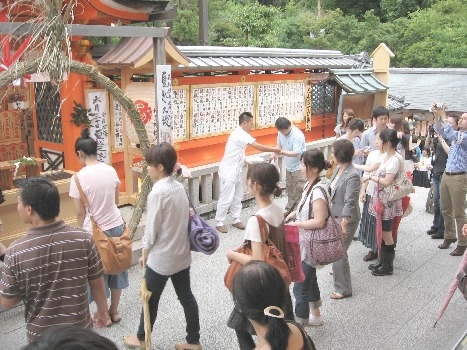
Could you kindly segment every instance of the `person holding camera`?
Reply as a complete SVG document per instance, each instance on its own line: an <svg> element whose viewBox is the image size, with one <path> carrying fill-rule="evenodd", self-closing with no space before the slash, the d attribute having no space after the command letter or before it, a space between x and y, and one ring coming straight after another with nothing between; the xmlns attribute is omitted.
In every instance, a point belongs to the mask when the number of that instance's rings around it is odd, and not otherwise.
<svg viewBox="0 0 467 350"><path fill-rule="evenodd" d="M464 113L460 116L458 124L459 130L454 130L451 124L445 120L446 116L445 107L439 108L434 104L432 107L432 111L435 116L435 131L439 133L445 140L450 140L451 144L448 155L445 171L441 180L440 190L441 196L441 209L445 222L444 242L438 248L443 249L447 249L451 243L458 243L457 247L449 254L453 256L462 256L467 246L467 239L462 233L462 227L467 223L467 219L465 209L465 197L467 193L467 113ZM456 236L456 225L457 227L457 239Z"/></svg>
<svg viewBox="0 0 467 350"><path fill-rule="evenodd" d="M444 223L444 218L440 206L440 191L441 179L445 170L451 143L451 141L445 139L435 131L433 123L429 128L429 132L425 141L427 145L431 145L434 150L434 154L432 158L432 175L433 197L433 210L434 216L431 228L426 233L431 236L432 239L444 239L444 232L445 228ZM452 114L450 114L447 119L453 130L458 130L458 124L459 116Z"/></svg>

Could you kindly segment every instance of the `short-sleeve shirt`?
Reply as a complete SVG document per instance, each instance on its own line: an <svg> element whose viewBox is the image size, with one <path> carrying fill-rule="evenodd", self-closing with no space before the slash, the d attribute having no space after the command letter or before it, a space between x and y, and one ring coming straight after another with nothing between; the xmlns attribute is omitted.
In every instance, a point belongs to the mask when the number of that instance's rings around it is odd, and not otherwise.
<svg viewBox="0 0 467 350"><path fill-rule="evenodd" d="M258 210L254 215L261 215L268 224L272 226L277 227L283 222L283 212L281 207L277 203L273 202L271 204L264 208ZM262 242L258 220L257 220L256 216L251 216L248 220L245 231L244 239L249 240L255 242Z"/></svg>
<svg viewBox="0 0 467 350"><path fill-rule="evenodd" d="M300 171L300 160L302 153L306 150L305 137L302 131L294 125L292 125L289 135L283 135L280 131L278 134L277 143L283 150L288 151L298 152L297 156L293 157L286 156L284 157L287 171L291 172Z"/></svg>
<svg viewBox="0 0 467 350"><path fill-rule="evenodd" d="M381 164L375 173L375 177L384 178L386 174L395 174L394 181L399 177L403 175L404 171L404 163L401 155L396 152L394 156L390 157L386 162L387 156L386 152L380 159ZM382 220L388 220L392 219L396 216L403 216L402 204L402 200L400 199L393 201L388 201L386 196L386 192L381 189L379 196L384 207L382 215ZM373 192L371 200L371 204L369 206L369 213L374 216L376 216L376 211L375 213L374 206L376 205L378 192L377 186L375 186Z"/></svg>
<svg viewBox="0 0 467 350"><path fill-rule="evenodd" d="M104 163L97 163L97 164L86 166L77 173L78 178L84 193L87 198L90 207L84 220L83 227L87 232L92 232L92 225L89 212L93 215L94 219L100 228L104 231L120 226L124 223L119 210L115 202L115 196L116 188L120 185L120 181L114 168ZM70 187L69 196L76 199L82 199L73 176L70 182Z"/></svg>
<svg viewBox="0 0 467 350"><path fill-rule="evenodd" d="M369 153L365 164L369 166L370 166L376 163L380 162L381 158L384 153L382 153L378 150L376 150ZM368 181L368 184L366 190L366 194L370 195L371 196L372 195L374 190L375 184L373 181ZM376 171L369 173L368 172L364 172L363 176L374 175Z"/></svg>
<svg viewBox="0 0 467 350"><path fill-rule="evenodd" d="M226 144L224 155L219 165L219 177L232 182L237 182L241 181L241 176L245 155L245 150L247 146L255 142L255 138L245 131L239 126L231 133Z"/></svg>
<svg viewBox="0 0 467 350"><path fill-rule="evenodd" d="M309 220L309 213L310 201L311 199L313 204L316 200L321 199L328 203L328 199L318 187L319 186L326 190L326 184L318 183L312 189L309 195L307 197L307 192L308 191L304 190L299 204L298 204L296 216L296 221L301 222ZM301 259L311 266L314 266L314 263L307 258L305 247L305 229L299 228ZM304 188L306 189L308 182Z"/></svg>
<svg viewBox="0 0 467 350"><path fill-rule="evenodd" d="M338 124L334 129L334 131L338 136L339 134L339 137L343 136L346 132L346 129L340 126L342 125Z"/></svg>
<svg viewBox="0 0 467 350"><path fill-rule="evenodd" d="M5 254L3 271L1 296L5 298L21 297L24 302L27 336L29 341L37 340L41 334L49 328L64 324L74 325L88 329L92 329L92 321L89 309L87 292L88 281L104 275L104 268L92 237L86 232L80 229L69 227L61 220L50 224L28 229L25 235L11 244Z"/></svg>

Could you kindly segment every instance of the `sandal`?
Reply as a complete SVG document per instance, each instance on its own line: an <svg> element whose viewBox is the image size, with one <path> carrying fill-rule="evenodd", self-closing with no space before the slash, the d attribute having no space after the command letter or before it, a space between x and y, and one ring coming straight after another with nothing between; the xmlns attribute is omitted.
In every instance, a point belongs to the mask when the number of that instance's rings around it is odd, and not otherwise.
<svg viewBox="0 0 467 350"><path fill-rule="evenodd" d="M117 312L115 313L111 313L109 312L110 319L112 323L119 323L122 319L121 315L120 315L117 310Z"/></svg>
<svg viewBox="0 0 467 350"><path fill-rule="evenodd" d="M345 298L346 296L343 295L339 293L335 292L333 292L332 294L331 292L330 298L336 300Z"/></svg>
<svg viewBox="0 0 467 350"><path fill-rule="evenodd" d="M123 342L126 347L132 349L146 349L145 342L143 341L139 341L136 336L125 336L123 338ZM135 345L130 343L130 339L131 337L135 337L136 339L139 343L139 345Z"/></svg>
<svg viewBox="0 0 467 350"><path fill-rule="evenodd" d="M195 344L183 343L179 343L175 345L175 349L178 350L202 350L201 344Z"/></svg>

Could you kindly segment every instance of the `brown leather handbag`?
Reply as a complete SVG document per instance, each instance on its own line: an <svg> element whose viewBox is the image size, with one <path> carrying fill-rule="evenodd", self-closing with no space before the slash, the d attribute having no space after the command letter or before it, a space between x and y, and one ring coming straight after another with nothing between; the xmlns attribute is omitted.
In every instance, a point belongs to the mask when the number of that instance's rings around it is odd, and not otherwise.
<svg viewBox="0 0 467 350"><path fill-rule="evenodd" d="M269 238L267 224L261 216L256 215L257 219L258 219L263 247L262 251L263 253L263 261L273 265L279 272L287 287L291 284L291 277L289 269L280 252ZM243 265L238 262L233 260L230 264L224 277L225 286L232 292L234 278L237 273L242 267ZM245 240L241 246L234 251L248 255L252 255L251 246L251 241Z"/></svg>
<svg viewBox="0 0 467 350"><path fill-rule="evenodd" d="M93 227L93 239L97 247L107 275L116 275L129 269L132 265L132 243L129 232L128 226L125 223L125 228L123 234L119 237L110 237L105 234L102 229L98 226L91 213L89 212ZM83 191L78 178L75 173L74 178L79 191L84 205L87 211L89 211L89 203Z"/></svg>

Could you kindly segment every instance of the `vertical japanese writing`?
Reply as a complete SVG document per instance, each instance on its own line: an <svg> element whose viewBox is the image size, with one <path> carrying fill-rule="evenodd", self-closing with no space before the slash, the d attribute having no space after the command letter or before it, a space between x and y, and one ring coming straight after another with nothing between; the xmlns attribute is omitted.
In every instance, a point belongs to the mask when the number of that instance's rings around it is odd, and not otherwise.
<svg viewBox="0 0 467 350"><path fill-rule="evenodd" d="M173 144L174 134L172 107L172 90L171 67L170 65L157 65L156 68L157 100L157 119L159 127L158 134L158 138L159 142L168 142Z"/></svg>
<svg viewBox="0 0 467 350"><path fill-rule="evenodd" d="M120 103L114 99L113 102L113 112L114 134L114 148L116 149L123 148L124 144L123 133L123 118L122 107Z"/></svg>
<svg viewBox="0 0 467 350"><path fill-rule="evenodd" d="M241 113L246 111L253 112L254 104L254 85L243 85L241 86L228 86L209 88L199 88L193 89L193 113L192 136L198 136L207 135L230 131L238 126L238 118Z"/></svg>
<svg viewBox="0 0 467 350"><path fill-rule="evenodd" d="M97 141L97 156L98 160L107 164L111 164L109 141L109 131L107 119L107 92L104 90L92 90L87 93L87 100L88 106L94 114L91 118L90 132L92 137Z"/></svg>
<svg viewBox="0 0 467 350"><path fill-rule="evenodd" d="M174 120L174 135L175 139L185 139L187 136L187 93L185 89L178 89L172 91L172 108Z"/></svg>
<svg viewBox="0 0 467 350"><path fill-rule="evenodd" d="M303 83L277 83L273 84L263 84L259 85L259 98L258 102L259 116L259 126L268 126L273 125L278 117L285 117L292 121L302 121L304 116L305 98L305 87Z"/></svg>

